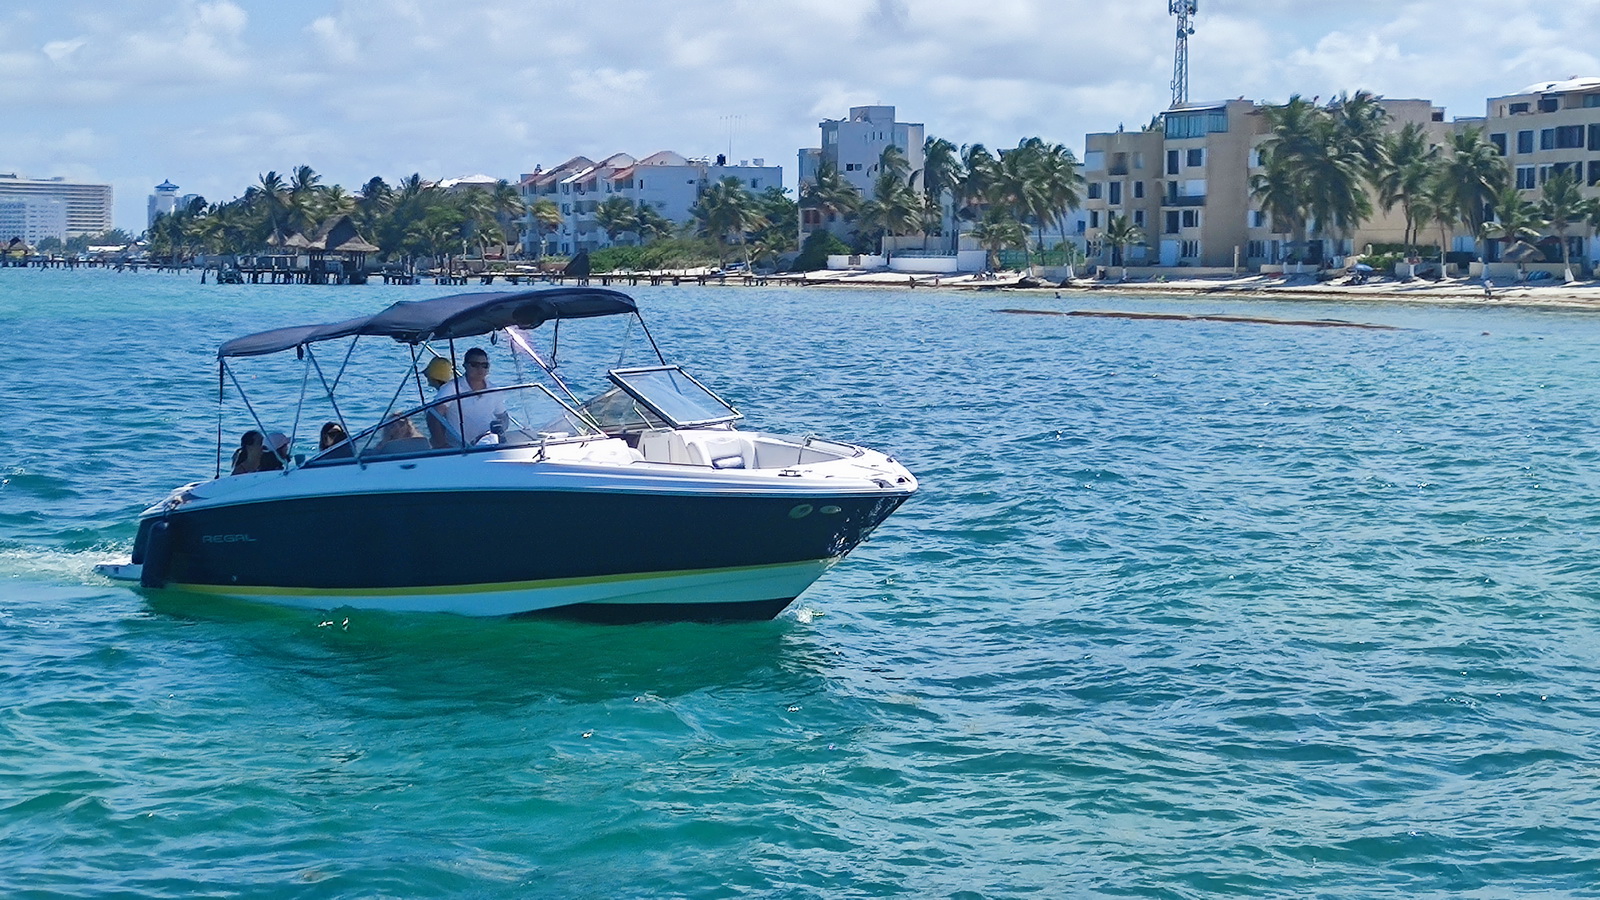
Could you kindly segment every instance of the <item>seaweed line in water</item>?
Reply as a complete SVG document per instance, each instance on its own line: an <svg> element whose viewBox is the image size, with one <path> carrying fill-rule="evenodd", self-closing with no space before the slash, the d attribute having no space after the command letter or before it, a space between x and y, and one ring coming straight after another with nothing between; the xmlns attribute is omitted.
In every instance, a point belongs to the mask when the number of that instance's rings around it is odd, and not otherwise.
<svg viewBox="0 0 1600 900"><path fill-rule="evenodd" d="M1082 310L1059 311L1024 309L1000 309L995 312L1007 314L1112 318L1148 320L1201 321L1312 327L1351 328L1374 330L1404 330L1395 326L1330 320L1285 320L1257 317L1222 315L1201 315Z"/></svg>

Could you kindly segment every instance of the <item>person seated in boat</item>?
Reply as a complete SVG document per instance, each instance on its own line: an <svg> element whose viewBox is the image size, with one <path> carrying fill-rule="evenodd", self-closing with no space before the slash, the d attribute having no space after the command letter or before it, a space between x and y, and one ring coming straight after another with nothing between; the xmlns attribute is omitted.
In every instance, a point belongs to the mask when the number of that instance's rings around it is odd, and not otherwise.
<svg viewBox="0 0 1600 900"><path fill-rule="evenodd" d="M324 451L347 440L348 436L344 428L338 422L329 421L322 426L319 437L319 450Z"/></svg>
<svg viewBox="0 0 1600 900"><path fill-rule="evenodd" d="M381 441L374 452L378 455L388 455L417 452L430 449L430 443L409 418L401 418L390 421L383 428Z"/></svg>
<svg viewBox="0 0 1600 900"><path fill-rule="evenodd" d="M448 447L453 444L453 429L448 428L444 422L440 413L440 407L434 407L427 411L426 420L431 447L436 449ZM435 391L435 397L443 385L455 378L455 370L451 362L443 357L435 356L422 371L429 387Z"/></svg>
<svg viewBox="0 0 1600 900"><path fill-rule="evenodd" d="M264 437L258 430L248 430L241 437L239 447L234 451L231 462L231 475L247 474L261 471L264 443Z"/></svg>
<svg viewBox="0 0 1600 900"><path fill-rule="evenodd" d="M231 474L236 475L270 471L283 470L289 442L287 436L276 432L264 437L259 431L249 430L242 435L240 445L233 454Z"/></svg>
<svg viewBox="0 0 1600 900"><path fill-rule="evenodd" d="M497 422L503 428L508 417L502 396L497 394L462 397L458 400L438 404L434 410L447 433L445 446L461 446L464 440L466 444L475 444L492 430ZM467 393L491 390L494 386L488 379L490 363L487 351L475 346L465 353L465 373L440 386L436 394L436 400Z"/></svg>

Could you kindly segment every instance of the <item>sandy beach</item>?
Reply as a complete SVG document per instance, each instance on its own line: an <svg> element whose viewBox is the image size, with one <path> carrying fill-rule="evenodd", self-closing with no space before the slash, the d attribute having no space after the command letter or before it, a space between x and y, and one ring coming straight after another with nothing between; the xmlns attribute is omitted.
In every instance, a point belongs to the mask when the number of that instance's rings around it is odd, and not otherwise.
<svg viewBox="0 0 1600 900"><path fill-rule="evenodd" d="M1361 300L1483 305L1496 304L1592 309L1600 310L1600 282L1588 281L1493 285L1488 295L1480 279L1411 280L1373 279L1363 284L1350 284L1345 277L1319 283L1310 276L1244 275L1228 278L1169 279L1164 281L1135 280L1117 283L1080 278L1067 285L1021 286L1021 273L1009 272L987 277L973 273L954 276L910 276L902 273L847 271L807 272L806 283L812 285L1000 290L1040 294L1084 295L1097 294L1138 296L1165 295L1222 295L1244 297L1326 300Z"/></svg>

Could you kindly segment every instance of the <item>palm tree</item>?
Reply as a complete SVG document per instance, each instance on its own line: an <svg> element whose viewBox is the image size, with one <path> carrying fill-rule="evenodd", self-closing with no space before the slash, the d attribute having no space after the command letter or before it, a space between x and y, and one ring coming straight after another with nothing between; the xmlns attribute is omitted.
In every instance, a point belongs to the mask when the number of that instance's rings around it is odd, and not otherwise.
<svg viewBox="0 0 1600 900"><path fill-rule="evenodd" d="M613 196L600 203L595 210L595 221L606 233L611 242L615 245L621 235L632 230L636 220L636 213L633 202L625 197Z"/></svg>
<svg viewBox="0 0 1600 900"><path fill-rule="evenodd" d="M942 138L928 137L923 144L924 167L921 173L922 191L940 209L939 228L943 234L947 228L952 241L951 252L955 252L958 248L954 224L954 204L961 177L961 162L956 144Z"/></svg>
<svg viewBox="0 0 1600 900"><path fill-rule="evenodd" d="M988 252L988 266L991 271L1000 269L999 251L1022 244L1028 239L1025 228L1012 217L1009 209L1001 206L995 206L986 211L983 219L972 230L971 234Z"/></svg>
<svg viewBox="0 0 1600 900"><path fill-rule="evenodd" d="M1049 218L1054 219L1060 228L1061 245L1064 249L1068 244L1066 228L1070 213L1081 206L1081 188L1085 181L1079 170L1079 164L1072 150L1061 144L1053 144L1045 147L1039 160L1038 171L1041 181L1041 191L1045 198Z"/></svg>
<svg viewBox="0 0 1600 900"><path fill-rule="evenodd" d="M1569 229L1584 219L1586 202L1573 169L1569 168L1555 174L1544 183L1538 213L1552 233L1561 242L1564 270L1564 281L1574 281L1570 257L1570 248L1566 236Z"/></svg>
<svg viewBox="0 0 1600 900"><path fill-rule="evenodd" d="M640 203L635 207L629 229L638 235L642 244L647 244L657 239L670 236L673 232L675 227L673 222L664 216L648 203Z"/></svg>
<svg viewBox="0 0 1600 900"><path fill-rule="evenodd" d="M1331 105L1331 113L1339 143L1360 159L1365 173L1375 181L1388 164L1386 128L1390 120L1390 113L1381 105L1379 97L1367 91L1359 90L1354 95L1342 94Z"/></svg>
<svg viewBox="0 0 1600 900"><path fill-rule="evenodd" d="M982 143L963 146L961 153L962 173L957 194L958 214L963 214L970 219L980 218L989 201L995 180L998 162Z"/></svg>
<svg viewBox="0 0 1600 900"><path fill-rule="evenodd" d="M1132 244L1141 243L1146 239L1142 229L1132 223L1128 217L1113 214L1108 219L1107 226L1102 235L1102 241L1112 248L1112 266L1123 266L1123 249Z"/></svg>
<svg viewBox="0 0 1600 900"><path fill-rule="evenodd" d="M288 189L288 210L290 226L302 232L309 231L316 225L315 218L321 179L309 165L300 165L293 171Z"/></svg>
<svg viewBox="0 0 1600 900"><path fill-rule="evenodd" d="M250 205L259 211L265 219L268 233L282 231L287 225L286 218L289 205L289 188L274 169L260 176L258 185L246 192L246 198Z"/></svg>
<svg viewBox="0 0 1600 900"><path fill-rule="evenodd" d="M1413 251L1423 222L1418 206L1427 191L1431 177L1439 162L1441 148L1430 141L1423 126L1417 123L1408 123L1399 132L1385 135L1385 163L1378 174L1377 185L1380 204L1386 213L1399 204L1406 222L1404 240L1409 251Z"/></svg>
<svg viewBox="0 0 1600 900"><path fill-rule="evenodd" d="M1306 243L1306 204L1302 192L1302 181L1289 162L1265 146L1261 151L1264 165L1262 172L1251 176L1251 196L1271 218L1274 233L1289 234L1292 248L1290 255L1296 263L1303 261L1302 253Z"/></svg>
<svg viewBox="0 0 1600 900"><path fill-rule="evenodd" d="M1022 140L1015 149L1002 151L992 174L988 199L994 204L1007 207L1016 221L1025 225L1032 223L1042 224L1051 211L1050 199L1046 192L1041 172L1044 142L1036 136ZM1031 269L1031 255L1028 250L1028 243L1024 242L1025 265Z"/></svg>
<svg viewBox="0 0 1600 900"><path fill-rule="evenodd" d="M815 178L801 185L799 205L803 209L816 209L826 222L831 222L836 217L849 217L859 209L863 200L860 191L844 177L833 164L823 161L818 167Z"/></svg>
<svg viewBox="0 0 1600 900"><path fill-rule="evenodd" d="M704 188L691 211L699 224L698 230L702 234L713 239L719 251L719 260L725 264L728 238L736 235L744 251L746 265L750 264L746 239L747 233L766 224L753 198L738 178L729 176Z"/></svg>
<svg viewBox="0 0 1600 900"><path fill-rule="evenodd" d="M1505 186L1493 199L1494 221L1487 222L1481 228L1481 236L1486 240L1500 240L1507 246L1504 255L1511 255L1515 252L1520 281L1525 275L1525 257L1537 249L1535 245L1546 223L1533 203L1523 198L1521 191L1513 186Z"/></svg>
<svg viewBox="0 0 1600 900"><path fill-rule="evenodd" d="M1510 170L1495 146L1486 139L1482 129L1468 128L1452 135L1449 147L1450 153L1442 169L1444 182L1451 186L1451 193L1459 214L1459 220L1467 226L1475 237L1482 240L1489 205L1510 181ZM1487 248L1485 243L1479 257L1486 260Z"/></svg>
<svg viewBox="0 0 1600 900"><path fill-rule="evenodd" d="M1460 222L1460 209L1457 199L1455 185L1451 183L1449 174L1441 166L1435 168L1425 185L1422 193L1415 202L1419 222L1430 222L1440 227L1439 261L1439 273L1442 277L1445 271L1450 233Z"/></svg>
<svg viewBox="0 0 1600 900"><path fill-rule="evenodd" d="M558 230L563 222L563 217L559 207L553 199L547 197L535 201L530 208L530 214L539 237L539 257L545 256L548 235Z"/></svg>

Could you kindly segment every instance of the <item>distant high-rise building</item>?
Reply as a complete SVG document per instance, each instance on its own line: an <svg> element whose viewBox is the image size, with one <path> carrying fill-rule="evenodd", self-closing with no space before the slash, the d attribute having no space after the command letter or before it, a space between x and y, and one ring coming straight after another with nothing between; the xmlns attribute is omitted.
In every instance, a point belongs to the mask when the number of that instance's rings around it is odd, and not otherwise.
<svg viewBox="0 0 1600 900"><path fill-rule="evenodd" d="M20 200L33 201L58 201L63 205L66 219L63 238L104 233L112 228L112 189L110 185L69 182L62 178L40 179L25 178L17 175L0 173L0 201Z"/></svg>
<svg viewBox="0 0 1600 900"><path fill-rule="evenodd" d="M20 238L30 246L37 246L46 236L64 240L67 228L67 213L65 204L58 200L45 198L0 199L0 243L7 243L13 238Z"/></svg>
<svg viewBox="0 0 1600 900"><path fill-rule="evenodd" d="M168 180L164 180L162 184L156 186L153 193L148 197L147 216L147 226L152 225L159 216L171 214L177 206L179 187Z"/></svg>

